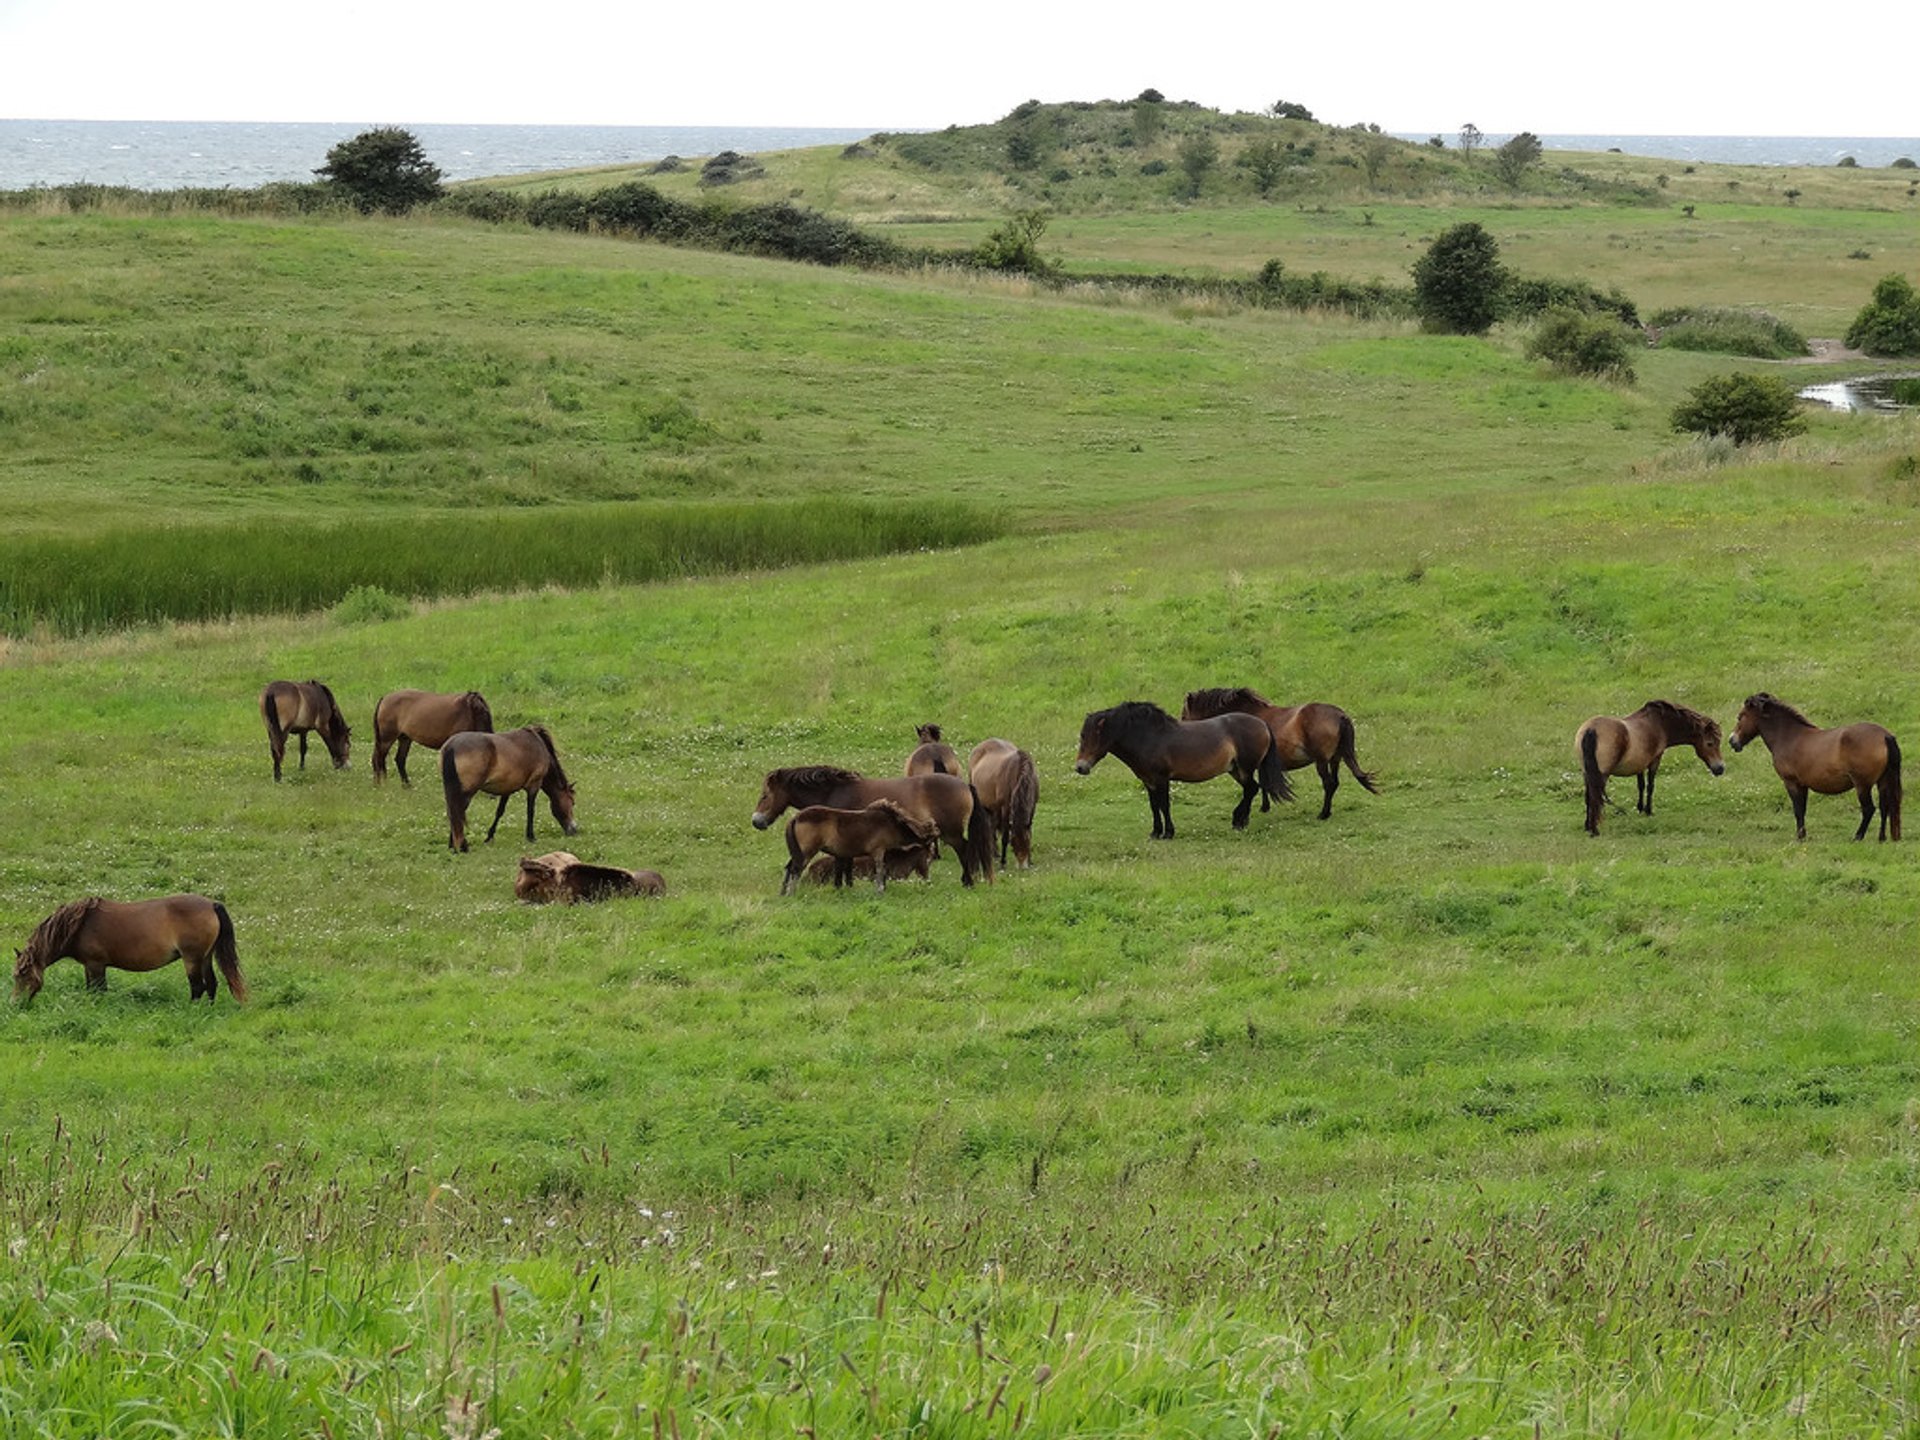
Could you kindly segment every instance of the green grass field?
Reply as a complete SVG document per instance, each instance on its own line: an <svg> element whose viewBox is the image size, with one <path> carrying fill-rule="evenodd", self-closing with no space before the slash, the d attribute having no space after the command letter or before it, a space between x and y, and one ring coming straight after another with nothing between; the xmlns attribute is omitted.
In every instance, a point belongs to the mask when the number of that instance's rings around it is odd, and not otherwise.
<svg viewBox="0 0 1920 1440"><path fill-rule="evenodd" d="M531 524L775 502L833 539L852 500L894 516L929 508L981 529L823 563L687 563L662 583L434 581L389 603L126 629L39 619L0 641L0 923L16 939L65 899L203 890L230 906L254 1003L190 1008L179 970L113 978L103 997L63 963L33 1006L0 1012L0 1408L8 1433L395 1436L1787 1435L1920 1433L1920 998L1920 885L1909 845L1852 845L1852 799L1815 797L1805 845L1758 746L1714 780L1684 751L1669 758L1653 818L1624 809L1583 835L1574 728L1663 694L1731 721L1743 695L1765 687L1829 723L1871 718L1920 737L1920 422L1816 415L1803 439L1735 457L1668 433L1667 411L1724 357L1649 350L1632 389L1561 379L1521 359L1522 334L1471 342L1329 317L1076 300L976 278L857 275L551 234L400 222L283 223L22 214L0 221L0 480L8 576L53 571L97 530L238 551L386 525L393 565L469 519L495 552ZM926 884L778 897L784 846L746 823L768 767L823 762L892 771L930 719L961 747L1001 734L1034 752L1043 783L1033 869L967 892L950 857ZM1831 336L1882 272L1916 263L1911 229L1810 201L1741 215L1754 266L1674 259L1679 221L1606 207L1484 213L1520 268L1617 284L1642 303L1758 304ZM484 690L502 727L545 720L577 785L582 858L662 870L667 899L560 910L514 902L513 859L560 844L551 816L454 857L427 756L413 791L369 778L372 703L400 685ZM1072 774L1081 715L1121 700L1238 683L1346 706L1383 795L1347 784L1321 824L1316 783L1236 835L1221 784L1176 791L1177 841L1150 842L1145 797L1117 761ZM1075 264L1316 269L1318 216L1233 210L1063 219L1050 234ZM350 771L315 763L275 787L254 698L269 678L327 678L356 726ZM1361 227L1352 273L1399 274L1393 255L1458 212L1404 205Z"/></svg>

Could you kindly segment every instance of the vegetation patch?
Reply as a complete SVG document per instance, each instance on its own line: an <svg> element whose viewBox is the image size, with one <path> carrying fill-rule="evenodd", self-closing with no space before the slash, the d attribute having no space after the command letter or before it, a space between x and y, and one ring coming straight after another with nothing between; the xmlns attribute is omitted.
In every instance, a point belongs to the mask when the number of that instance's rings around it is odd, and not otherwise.
<svg viewBox="0 0 1920 1440"><path fill-rule="evenodd" d="M1808 354L1807 338L1789 324L1765 311L1709 306L1667 308L1653 314L1650 323L1661 346L1672 349L1770 359L1796 358Z"/></svg>

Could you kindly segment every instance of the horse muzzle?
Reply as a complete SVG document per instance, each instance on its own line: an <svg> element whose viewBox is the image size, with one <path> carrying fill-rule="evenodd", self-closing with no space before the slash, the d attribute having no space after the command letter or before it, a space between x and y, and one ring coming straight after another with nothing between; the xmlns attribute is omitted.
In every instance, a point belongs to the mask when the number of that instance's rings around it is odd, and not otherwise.
<svg viewBox="0 0 1920 1440"><path fill-rule="evenodd" d="M1083 776L1089 774L1093 766L1093 762L1082 759L1076 761L1075 768L1076 773Z"/></svg>
<svg viewBox="0 0 1920 1440"><path fill-rule="evenodd" d="M1729 747L1733 752L1738 753L1742 751L1746 742L1738 739L1729 740Z"/></svg>
<svg viewBox="0 0 1920 1440"><path fill-rule="evenodd" d="M1724 763L1709 766L1710 771L1715 777L1723 776L1726 768Z"/></svg>
<svg viewBox="0 0 1920 1440"><path fill-rule="evenodd" d="M757 811L751 816L751 823L755 829L764 831L772 822L772 817Z"/></svg>

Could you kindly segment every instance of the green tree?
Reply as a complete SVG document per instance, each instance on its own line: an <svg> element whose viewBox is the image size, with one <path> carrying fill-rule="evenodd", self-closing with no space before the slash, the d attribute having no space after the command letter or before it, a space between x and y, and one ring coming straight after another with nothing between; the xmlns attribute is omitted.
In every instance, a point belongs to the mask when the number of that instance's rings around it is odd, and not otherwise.
<svg viewBox="0 0 1920 1440"><path fill-rule="evenodd" d="M1870 303L1857 314L1844 336L1847 345L1877 356L1899 356L1920 355L1920 298L1911 282L1896 272L1886 276L1876 284Z"/></svg>
<svg viewBox="0 0 1920 1440"><path fill-rule="evenodd" d="M1278 100L1269 107L1269 113L1277 118L1312 122L1314 117L1311 111L1305 106L1296 102L1284 100Z"/></svg>
<svg viewBox="0 0 1920 1440"><path fill-rule="evenodd" d="M427 160L423 147L412 133L396 126L371 129L329 148L325 164L314 172L319 178L346 191L362 212L382 211L397 214L437 199L443 192L441 170Z"/></svg>
<svg viewBox="0 0 1920 1440"><path fill-rule="evenodd" d="M1177 150L1178 163L1187 178L1190 196L1198 196L1206 176L1217 164L1219 157L1218 143L1209 131L1192 131L1180 141Z"/></svg>
<svg viewBox="0 0 1920 1440"><path fill-rule="evenodd" d="M1470 163L1474 151L1483 144L1484 136L1477 126L1470 122L1462 126L1458 134L1458 145L1464 156Z"/></svg>
<svg viewBox="0 0 1920 1440"><path fill-rule="evenodd" d="M1414 265L1415 305L1425 329L1443 333L1484 334L1497 317L1506 276L1498 258L1497 242L1478 223L1466 221L1443 232Z"/></svg>
<svg viewBox="0 0 1920 1440"><path fill-rule="evenodd" d="M1150 144L1160 134L1164 124L1161 92L1149 89L1136 98L1132 105L1134 138L1137 144L1143 146Z"/></svg>
<svg viewBox="0 0 1920 1440"><path fill-rule="evenodd" d="M1503 182L1513 188L1518 188L1528 170L1538 163L1542 156L1543 146L1537 135L1530 132L1520 132L1495 149L1494 154L1496 170Z"/></svg>
<svg viewBox="0 0 1920 1440"><path fill-rule="evenodd" d="M1286 167L1286 151L1284 143L1275 136L1264 136L1252 141L1242 149L1236 163L1248 171L1259 194L1265 196L1271 193Z"/></svg>
<svg viewBox="0 0 1920 1440"><path fill-rule="evenodd" d="M1041 255L1039 243L1048 226L1048 217L1043 210L1029 209L1017 212L979 244L973 252L974 263L982 268L1039 275L1049 274L1058 268L1058 263Z"/></svg>
<svg viewBox="0 0 1920 1440"><path fill-rule="evenodd" d="M1388 136L1378 133L1370 133L1360 146L1359 157L1366 174L1370 188L1377 188L1380 176L1393 153L1394 141Z"/></svg>
<svg viewBox="0 0 1920 1440"><path fill-rule="evenodd" d="M1778 377L1739 372L1711 377L1694 387L1672 413L1671 422L1676 430L1711 436L1724 436L1737 445L1782 439L1805 430L1805 421L1799 413L1795 387Z"/></svg>

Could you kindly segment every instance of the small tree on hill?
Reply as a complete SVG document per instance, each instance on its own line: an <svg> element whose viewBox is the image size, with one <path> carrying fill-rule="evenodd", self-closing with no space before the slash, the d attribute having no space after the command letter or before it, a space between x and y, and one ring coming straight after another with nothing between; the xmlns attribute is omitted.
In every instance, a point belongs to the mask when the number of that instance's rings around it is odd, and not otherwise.
<svg viewBox="0 0 1920 1440"><path fill-rule="evenodd" d="M1312 122L1314 117L1311 111L1304 105L1286 100L1278 100L1269 107L1269 113L1276 118Z"/></svg>
<svg viewBox="0 0 1920 1440"><path fill-rule="evenodd" d="M1195 131L1184 137L1178 147L1177 156L1180 167L1187 177L1190 195L1198 196L1206 176L1220 159L1218 143L1209 131Z"/></svg>
<svg viewBox="0 0 1920 1440"><path fill-rule="evenodd" d="M1462 126L1458 134L1458 145L1464 156L1470 163L1474 151L1482 146L1484 138L1482 133L1477 126L1470 122Z"/></svg>
<svg viewBox="0 0 1920 1440"><path fill-rule="evenodd" d="M1044 276L1057 269L1058 263L1043 256L1038 245L1048 226L1048 215L1038 208L1018 211L976 247L973 253L974 263L983 268Z"/></svg>
<svg viewBox="0 0 1920 1440"><path fill-rule="evenodd" d="M1740 372L1710 377L1689 391L1684 401L1671 414L1673 429L1710 436L1724 436L1736 445L1779 440L1804 431L1806 423L1798 411L1795 387L1777 377Z"/></svg>
<svg viewBox="0 0 1920 1440"><path fill-rule="evenodd" d="M1413 267L1416 308L1426 329L1443 333L1484 334L1498 317L1501 294L1507 279L1499 260L1497 243L1478 223L1464 222L1442 233Z"/></svg>
<svg viewBox="0 0 1920 1440"><path fill-rule="evenodd" d="M319 178L346 191L361 211L399 214L436 199L442 194L442 172L427 160L423 147L412 133L396 126L371 129L329 148L325 164L314 172Z"/></svg>
<svg viewBox="0 0 1920 1440"><path fill-rule="evenodd" d="M1846 345L1876 356L1899 356L1920 355L1920 298L1911 282L1896 272L1885 277L1876 284L1870 303L1858 313L1844 336Z"/></svg>
<svg viewBox="0 0 1920 1440"><path fill-rule="evenodd" d="M1280 178L1286 166L1286 150L1283 142L1273 135L1252 140L1242 150L1236 163L1248 171L1258 193L1263 196L1270 194Z"/></svg>
<svg viewBox="0 0 1920 1440"><path fill-rule="evenodd" d="M1392 155L1394 143L1390 137L1380 133L1370 133L1361 145L1359 155L1361 164L1365 171L1370 188L1377 188L1380 177Z"/></svg>
<svg viewBox="0 0 1920 1440"><path fill-rule="evenodd" d="M1533 132L1520 132L1494 150L1496 170L1503 182L1513 188L1518 188L1528 170L1538 163L1543 153L1542 143Z"/></svg>

